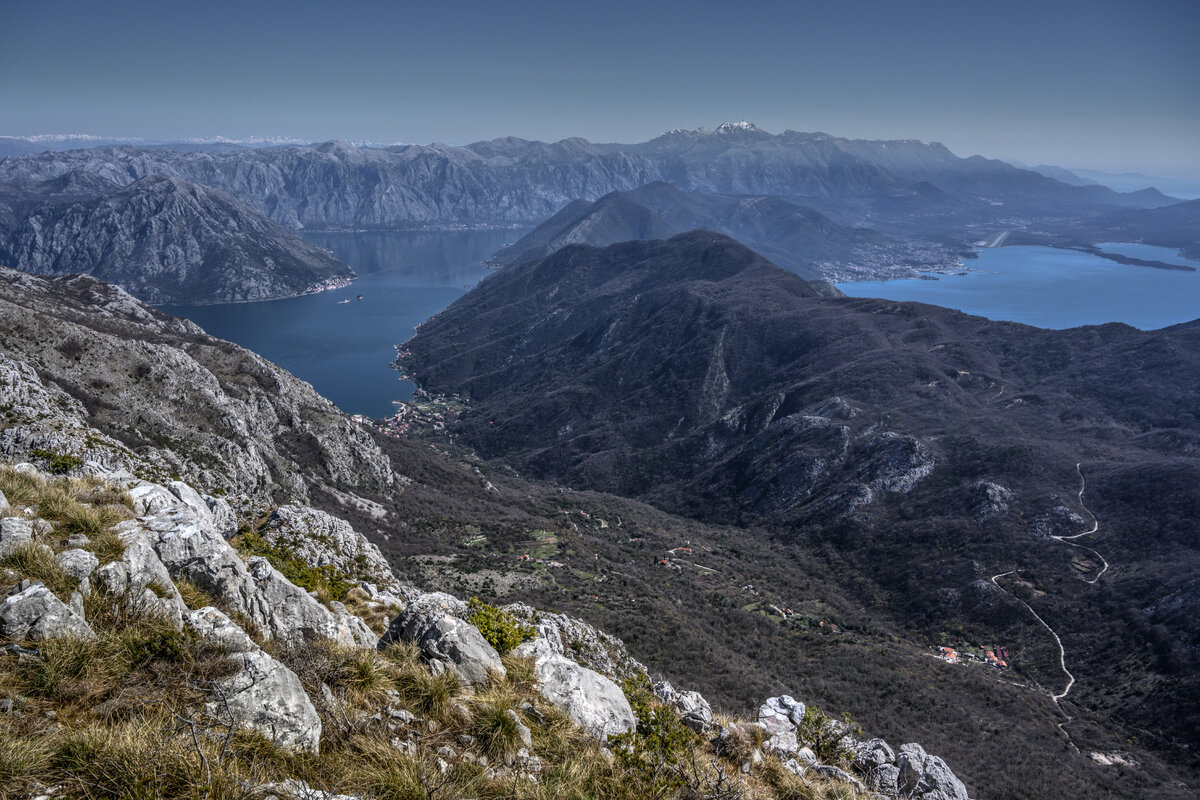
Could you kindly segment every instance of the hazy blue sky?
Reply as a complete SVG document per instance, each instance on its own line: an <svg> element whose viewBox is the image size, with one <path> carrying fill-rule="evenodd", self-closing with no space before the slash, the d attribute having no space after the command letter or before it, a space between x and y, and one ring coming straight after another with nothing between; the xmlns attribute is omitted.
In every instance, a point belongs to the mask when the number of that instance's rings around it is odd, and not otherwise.
<svg viewBox="0 0 1200 800"><path fill-rule="evenodd" d="M78 133L155 138L273 135L389 141L462 143L505 135L551 140L577 135L596 141L641 141L673 127L695 128L744 117L769 130L821 130L846 137L938 139L956 151L1081 167L1200 172L1200 0L1007 0L1003 2L890 0L628 2L624 0L360 2L130 2L15 2L7 2L0 34L0 134Z"/></svg>

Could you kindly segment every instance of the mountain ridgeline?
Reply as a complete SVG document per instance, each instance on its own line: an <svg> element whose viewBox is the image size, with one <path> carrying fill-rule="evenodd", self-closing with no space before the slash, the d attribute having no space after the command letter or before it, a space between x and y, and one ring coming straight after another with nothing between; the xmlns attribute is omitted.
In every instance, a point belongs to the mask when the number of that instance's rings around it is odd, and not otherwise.
<svg viewBox="0 0 1200 800"><path fill-rule="evenodd" d="M148 175L124 186L90 173L67 173L43 182L22 181L0 187L0 264L42 275L84 272L120 285L134 295L149 302L178 304L250 301L294 296L349 283L355 273L323 249L304 241L293 232L251 210L229 193L180 179Z"/></svg>
<svg viewBox="0 0 1200 800"><path fill-rule="evenodd" d="M673 131L641 144L594 144L578 138L549 143L506 138L459 146L355 147L342 142L260 148L121 146L15 155L0 159L0 262L46 275L81 269L117 282L141 298L160 303L228 302L285 297L342 285L354 276L349 268L285 230L542 225L516 248L495 255L497 265L544 254L566 243L608 244L635 238L661 238L697 228L717 230L744 241L781 265L807 277L842 280L914 277L917 269L953 270L973 243L1009 230L1017 242L1074 246L1126 238L1195 250L1194 213L1153 189L1123 195L1098 185L1076 186L995 160L957 157L942 145L910 141L863 141L789 131L775 136L744 122L709 130Z"/></svg>
<svg viewBox="0 0 1200 800"><path fill-rule="evenodd" d="M1167 206L1171 199L1152 194L1123 195L1099 186L1077 187L991 159L957 157L942 145L908 141L867 141L791 131L774 136L748 124L726 124L715 130L673 131L641 144L596 144L577 138L550 143L504 138L457 147L438 144L366 148L335 141L318 145L210 152L124 146L8 157L0 161L0 181L50 179L78 169L124 185L147 175L178 177L228 191L284 226L354 228L434 224L538 224L577 198L592 201L614 191L629 191L658 180L685 190L717 194L811 198L842 217L887 217L900 209L906 216L931 217L936 225L995 222L1015 212L1072 218L1113 208Z"/></svg>
<svg viewBox="0 0 1200 800"><path fill-rule="evenodd" d="M602 248L572 246L499 272L428 323L403 347L398 364L432 393L461 395L467 408L447 427L453 439L526 475L636 498L690 518L757 530L772 543L771 559L828 566L835 582L872 601L907 636L1008 642L1016 674L1032 694L1070 692L1051 713L1071 716L1076 738L1090 725L1114 726L1154 750L1194 754L1196 716L1182 711L1200 697L1191 655L1200 644L1195 576L1200 547L1190 520L1200 505L1200 321L1148 333L1118 324L1054 331L984 320L933 306L821 296L811 285L719 234L695 231L666 241L630 242ZM1065 652L1024 605L1028 601L1064 643ZM745 557L743 570L770 569Z"/></svg>
<svg viewBox="0 0 1200 800"><path fill-rule="evenodd" d="M497 252L490 261L500 267L545 256L571 244L602 246L626 241L665 238L695 229L713 230L729 235L803 277L820 280L866 274L878 278L892 275L896 269L912 275L912 267L936 268L957 265L960 253L950 247L901 241L873 231L842 226L814 210L772 197L737 198L698 192L683 192L661 181L627 192L613 192L592 203L574 201L514 244Z"/></svg>

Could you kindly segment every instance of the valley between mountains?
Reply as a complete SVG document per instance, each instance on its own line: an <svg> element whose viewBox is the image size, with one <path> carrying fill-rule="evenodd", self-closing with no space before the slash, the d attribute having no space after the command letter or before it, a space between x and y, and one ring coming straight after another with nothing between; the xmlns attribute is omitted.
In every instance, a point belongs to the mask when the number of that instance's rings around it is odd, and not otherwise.
<svg viewBox="0 0 1200 800"><path fill-rule="evenodd" d="M928 800L1064 797L1188 798L1200 783L1200 538L1200 320L1148 332L1117 323L1051 331L926 305L842 296L830 281L958 270L978 241L1086 249L1117 236L1196 253L1197 201L1062 183L1040 173L914 141L871 142L728 123L715 130L675 131L636 145L499 139L462 146L355 147L338 141L252 150L124 146L0 158L0 467L9 490L0 545L13 613L1 655L12 738L60 744L82 730L129 731L141 714L126 702L187 658L210 665L214 640L286 683L300 720L213 715L214 691L153 701L193 704L170 718L195 734L200 708L227 738L286 724L288 733L227 755L198 742L179 752L256 797L628 797L924 797ZM532 227L489 259L494 272L415 331L395 330L396 369L421 388L390 420L350 416L287 370L147 303L242 303L345 287L355 272L298 230ZM174 620L147 662L121 656L136 690L77 669L45 692L14 681L57 651L28 632L51 629L116 648L123 623L86 596L100 570L118 598L143 599ZM667 790L624 756L650 740L607 741L649 726L650 714L704 763L671 761ZM558 670L608 700L598 712L571 715L545 670ZM57 796L44 777L70 747L21 772L20 797ZM409 769L388 792L369 769L397 760ZM442 680L464 691L435 702L416 690ZM498 645L532 625L517 662ZM92 542L71 544L78 515L93 519ZM159 583L132 579L142 553ZM503 683L484 680L497 663L507 670Z"/></svg>

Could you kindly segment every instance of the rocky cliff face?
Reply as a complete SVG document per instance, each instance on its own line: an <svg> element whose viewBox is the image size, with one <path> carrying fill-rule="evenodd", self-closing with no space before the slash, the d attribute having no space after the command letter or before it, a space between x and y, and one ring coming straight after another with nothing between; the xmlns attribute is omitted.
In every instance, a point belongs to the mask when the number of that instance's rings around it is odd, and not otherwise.
<svg viewBox="0 0 1200 800"><path fill-rule="evenodd" d="M350 493L388 491L399 479L370 434L351 421L304 382L246 350L207 335L191 322L169 317L111 285L87 276L44 278L0 268L0 360L6 384L0 450L13 458L40 449L74 456L106 468L185 477L209 491L220 490L259 502L275 497L308 498L311 485L340 487Z"/></svg>
<svg viewBox="0 0 1200 800"><path fill-rule="evenodd" d="M180 179L148 176L122 187L109 183L110 191L94 185L98 178L71 173L41 184L9 187L9 229L0 232L0 264L42 275L82 272L116 283L143 300L161 304L236 302L287 297L346 284L354 277L353 271L326 252L252 210L228 193Z"/></svg>

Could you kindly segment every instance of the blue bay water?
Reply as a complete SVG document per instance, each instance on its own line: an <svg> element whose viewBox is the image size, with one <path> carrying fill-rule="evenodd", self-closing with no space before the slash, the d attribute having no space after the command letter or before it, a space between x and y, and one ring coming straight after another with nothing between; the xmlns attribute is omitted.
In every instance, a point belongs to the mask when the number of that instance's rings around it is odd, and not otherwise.
<svg viewBox="0 0 1200 800"><path fill-rule="evenodd" d="M937 276L937 280L914 279L852 282L837 285L847 296L923 302L952 308L983 317L1057 329L1119 321L1141 329L1155 329L1200 318L1200 272L1171 270L1121 264L1090 254L1048 247L1014 246L980 250L978 259L964 262L971 272L961 275ZM1101 245L1106 252L1200 268L1200 263L1180 257L1175 249L1123 243Z"/></svg>
<svg viewBox="0 0 1200 800"><path fill-rule="evenodd" d="M389 366L395 355L394 346L412 337L414 327L454 302L488 273L479 263L503 245L515 241L522 232L507 230L492 231L305 233L304 238L327 249L358 272L359 278L346 288L291 299L252 303L168 307L163 310L195 321L209 333L248 348L305 380L344 411L380 418L394 413L393 401L410 399L414 386Z"/></svg>

